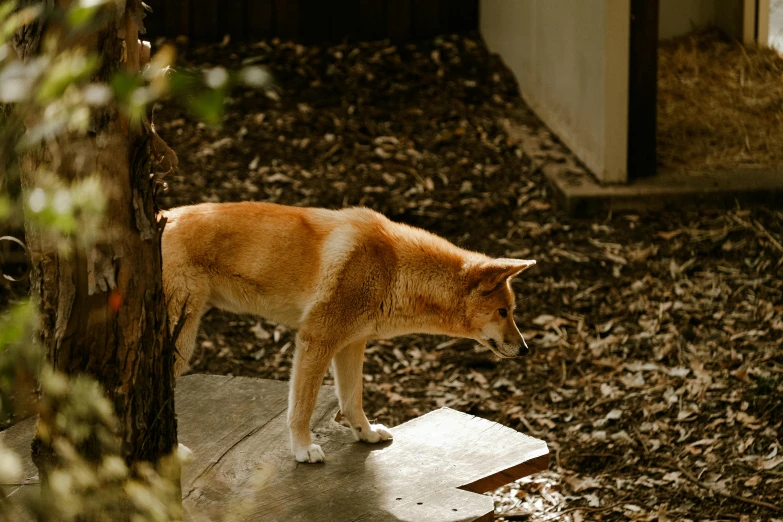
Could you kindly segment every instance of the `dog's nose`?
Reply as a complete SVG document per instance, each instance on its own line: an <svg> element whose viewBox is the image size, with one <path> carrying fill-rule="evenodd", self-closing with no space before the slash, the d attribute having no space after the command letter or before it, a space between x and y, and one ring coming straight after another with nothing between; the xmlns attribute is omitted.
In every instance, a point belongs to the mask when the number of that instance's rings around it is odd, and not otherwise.
<svg viewBox="0 0 783 522"><path fill-rule="evenodd" d="M523 337L522 339L522 343L518 351L518 356L524 356L528 354L529 353L529 349Z"/></svg>

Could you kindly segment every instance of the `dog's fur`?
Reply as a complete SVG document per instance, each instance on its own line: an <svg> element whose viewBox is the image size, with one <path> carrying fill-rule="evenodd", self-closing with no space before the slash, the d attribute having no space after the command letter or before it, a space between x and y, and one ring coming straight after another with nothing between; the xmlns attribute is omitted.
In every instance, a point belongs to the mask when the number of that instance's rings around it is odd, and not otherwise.
<svg viewBox="0 0 783 522"><path fill-rule="evenodd" d="M362 365L366 341L414 333L442 334L473 339L490 348L502 358L527 354L527 346L513 319L514 298L509 279L536 263L528 260L496 259L460 248L426 231L394 222L367 208L349 208L337 211L323 209L290 207L267 203L245 202L186 206L162 212L166 219L162 242L164 292L168 301L172 332L181 329L177 341L176 375L185 371L194 346L201 316L211 306L238 313L258 315L298 330L291 380L288 416L293 454L299 462L323 462L322 448L312 443L309 423L324 374L331 361L341 412L360 441L377 442L393 438L386 426L369 424L362 407Z"/></svg>

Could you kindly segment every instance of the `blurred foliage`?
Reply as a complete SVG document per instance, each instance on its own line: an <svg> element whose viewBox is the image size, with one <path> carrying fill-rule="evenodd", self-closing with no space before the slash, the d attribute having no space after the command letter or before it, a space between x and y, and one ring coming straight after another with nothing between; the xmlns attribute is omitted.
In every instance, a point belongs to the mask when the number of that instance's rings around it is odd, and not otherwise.
<svg viewBox="0 0 783 522"><path fill-rule="evenodd" d="M84 376L69 377L46 368L41 376L42 399L38 406L40 418L37 428L39 437L54 448L58 461L56 468L49 475L48 495L29 506L42 519L69 521L88 516L90 520L107 522L116 520L163 521L182 519L180 492L177 483L179 475L179 463L175 452L164 458L154 467L147 463L138 463L130 470L122 457L116 431L117 423L112 406L98 383Z"/></svg>
<svg viewBox="0 0 783 522"><path fill-rule="evenodd" d="M128 468L121 454L116 429L117 423L112 406L97 382L85 376L67 377L50 369L44 362L43 351L36 340L37 313L31 302L26 301L13 306L0 317L0 421L16 416L22 418L38 412L40 419L37 426L38 436L55 449L57 463L50 475L46 496L21 498L28 511L43 520L71 521L81 517L107 522L116 520L153 521L182 520L181 505L176 479L179 475L179 463L175 452L154 466L147 463L138 464L132 470ZM9 520L10 505L3 490L9 484L19 483L22 479L22 463L18 456L0 443L0 520ZM43 390L42 399L35 401L37 385Z"/></svg>
<svg viewBox="0 0 783 522"><path fill-rule="evenodd" d="M0 226L19 230L23 219L39 231L45 244L53 245L67 257L75 247L87 250L107 238L102 226L106 197L99 173L85 172L72 182L58 177L58 139L86 137L101 111L119 109L134 125L145 125L151 103L172 95L195 117L210 125L220 125L224 100L233 85L267 86L270 76L261 68L251 67L234 74L219 67L204 72L172 69L175 57L173 46L165 46L152 56L139 75L121 71L103 83L94 79L103 58L75 44L110 20L118 3L113 0L75 0L66 11L44 13L38 6L18 9L15 2L0 2ZM180 464L175 451L154 466L142 462L129 469L121 454L115 415L98 382L83 376L69 377L53 371L47 364L37 337L38 316L33 301L21 300L0 311L0 427L38 413L38 436L55 450L56 463L44 495L24 500L27 509L41 520L69 521L74 519L151 521L182 520L178 480ZM21 27L45 15L57 24L58 30L45 33L39 53L25 61L19 60L10 42ZM0 484L11 484L22 479L21 458L0 443ZM48 157L33 174L34 186L21 189L20 158L44 146ZM0 520L7 519L11 503L0 485Z"/></svg>
<svg viewBox="0 0 783 522"><path fill-rule="evenodd" d="M28 300L13 306L0 317L0 423L6 422L14 417L23 418L29 415L34 410L35 382L41 370L44 360L41 350L34 342L37 315L34 307Z"/></svg>

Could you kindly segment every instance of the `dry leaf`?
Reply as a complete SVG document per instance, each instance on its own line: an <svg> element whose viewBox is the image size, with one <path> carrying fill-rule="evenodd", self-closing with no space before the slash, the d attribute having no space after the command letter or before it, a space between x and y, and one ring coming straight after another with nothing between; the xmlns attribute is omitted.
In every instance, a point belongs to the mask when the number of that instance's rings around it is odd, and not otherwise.
<svg viewBox="0 0 783 522"><path fill-rule="evenodd" d="M590 477L579 478L577 477L567 477L566 482L571 486L572 490L576 493L592 489L601 488L602 486L600 482L594 478Z"/></svg>
<svg viewBox="0 0 783 522"><path fill-rule="evenodd" d="M783 455L767 460L762 461L759 467L760 470L767 470L765 471L771 470L775 468L783 462Z"/></svg>
<svg viewBox="0 0 783 522"><path fill-rule="evenodd" d="M668 241L678 236L684 232L681 230L673 230L675 231L663 232L659 232L655 234L655 237L659 237Z"/></svg>
<svg viewBox="0 0 783 522"><path fill-rule="evenodd" d="M754 487L761 483L762 479L763 478L759 475L754 475L754 476L746 480L743 484L747 487Z"/></svg>

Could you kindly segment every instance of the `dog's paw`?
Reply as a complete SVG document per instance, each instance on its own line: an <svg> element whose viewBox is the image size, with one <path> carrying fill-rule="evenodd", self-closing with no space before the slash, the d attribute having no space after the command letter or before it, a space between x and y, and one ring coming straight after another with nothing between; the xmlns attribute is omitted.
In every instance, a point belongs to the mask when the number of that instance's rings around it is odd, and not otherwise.
<svg viewBox="0 0 783 522"><path fill-rule="evenodd" d="M359 427L354 428L354 432L360 441L371 443L376 443L391 440L393 437L392 433L384 425L378 424L371 424L369 430L363 429Z"/></svg>
<svg viewBox="0 0 783 522"><path fill-rule="evenodd" d="M296 461L306 463L317 463L325 461L325 456L323 451L319 445L315 444L310 444L308 448L297 450L295 452L295 457Z"/></svg>
<svg viewBox="0 0 783 522"><path fill-rule="evenodd" d="M186 465L193 460L193 452L186 446L180 443L179 442L177 449L177 456L179 460L181 465Z"/></svg>

